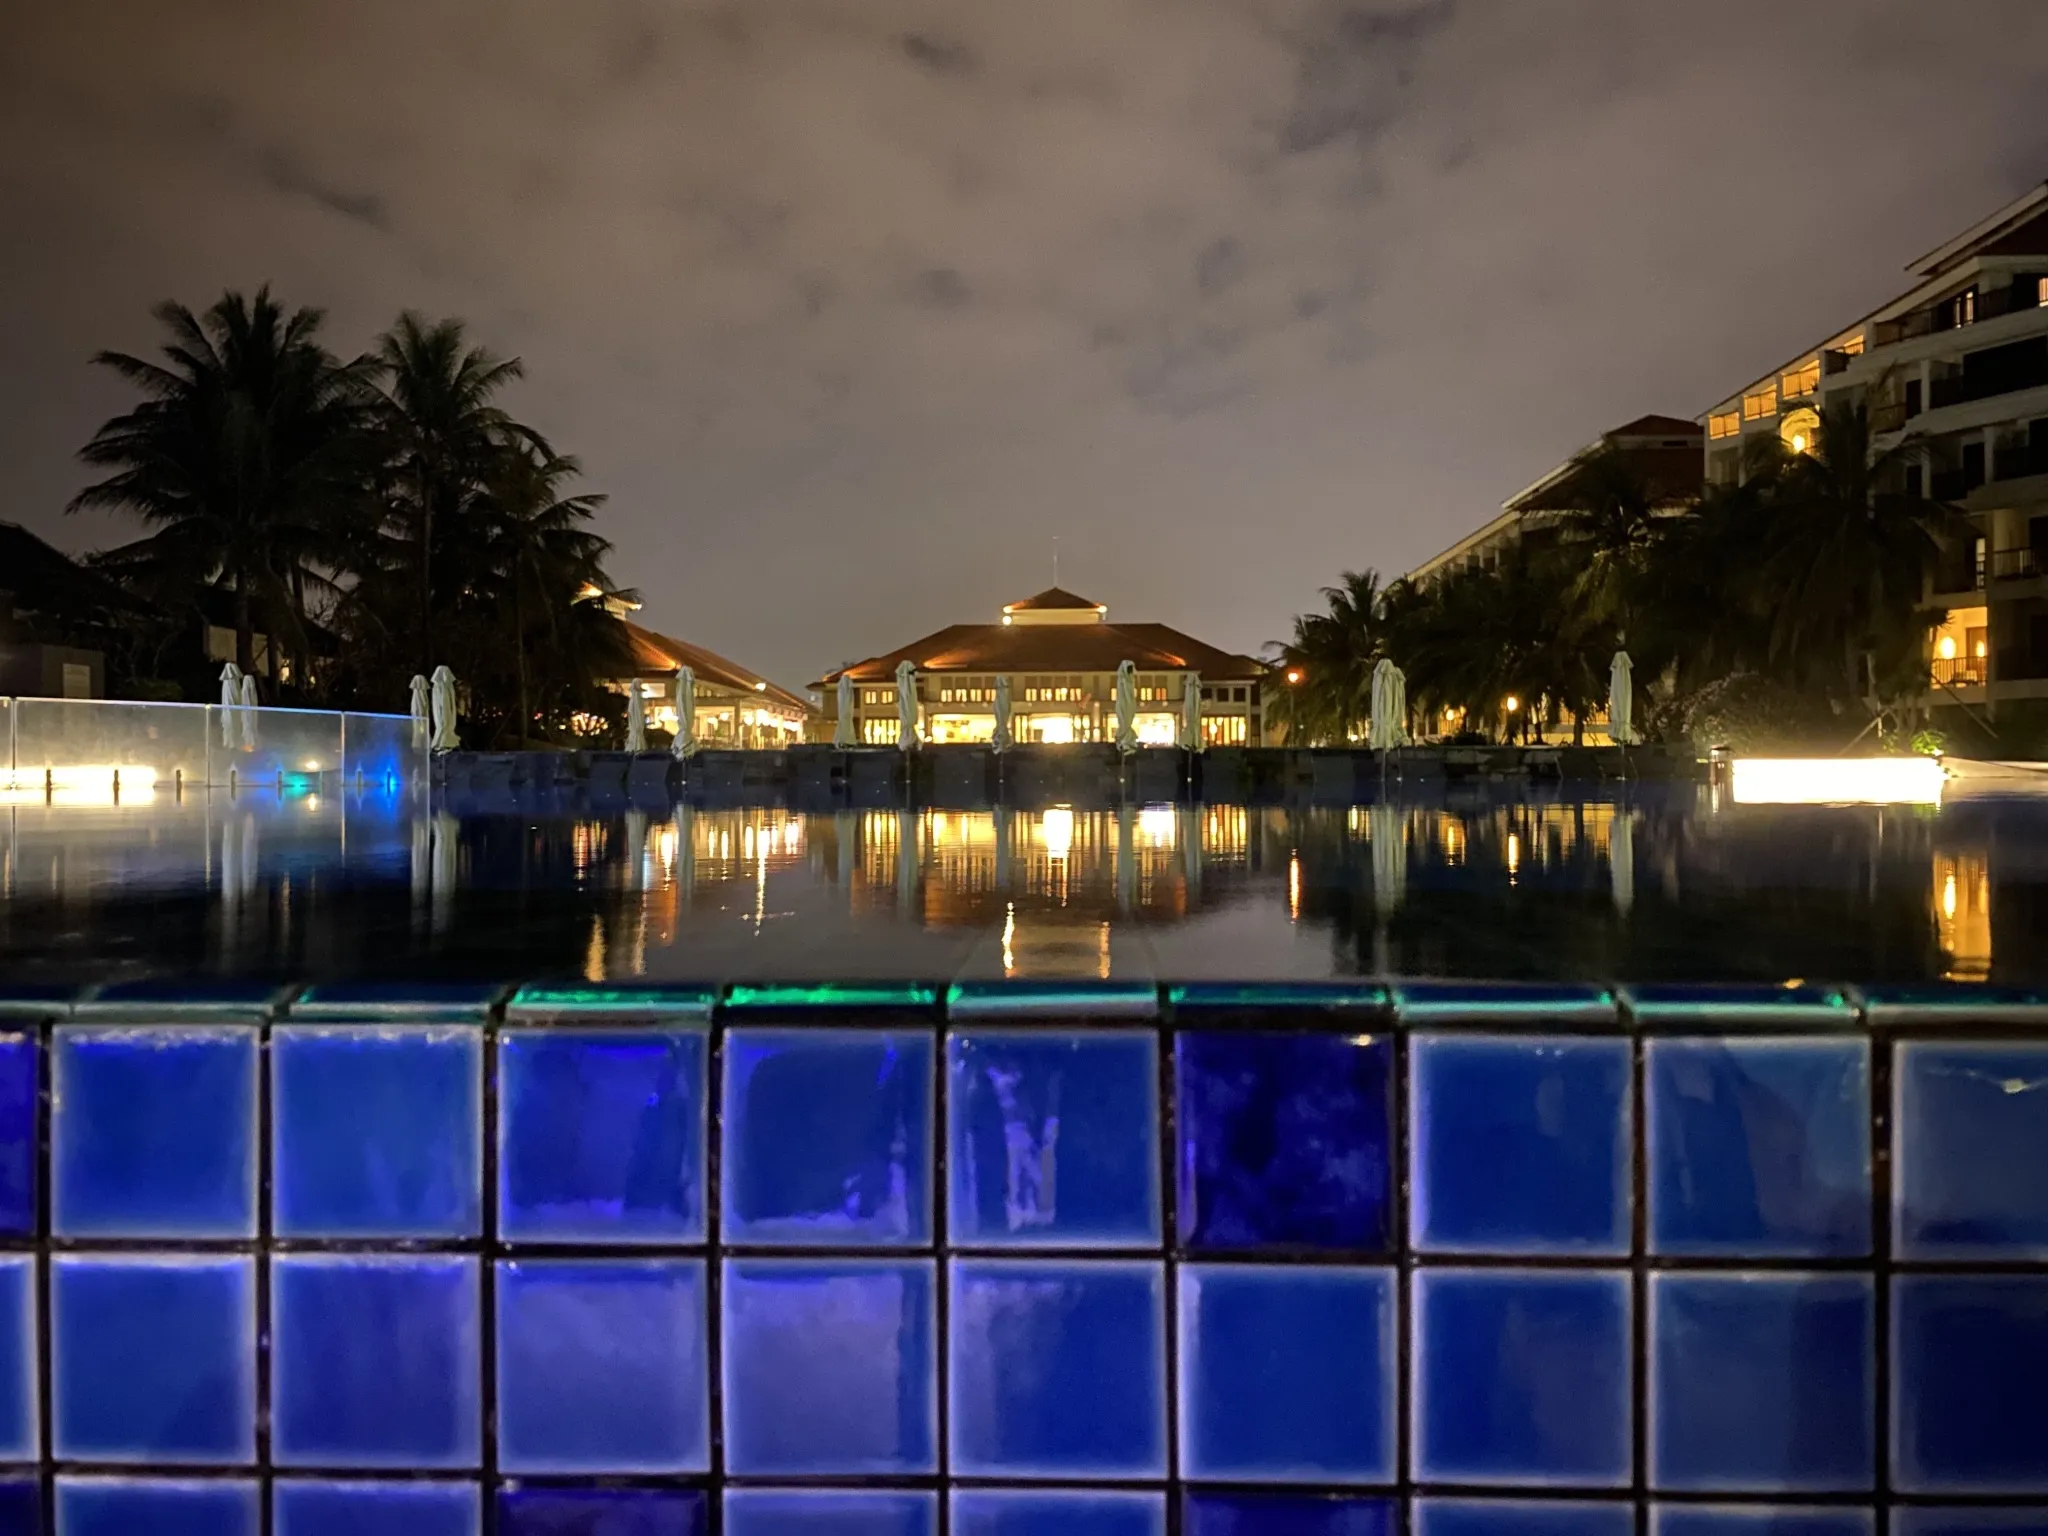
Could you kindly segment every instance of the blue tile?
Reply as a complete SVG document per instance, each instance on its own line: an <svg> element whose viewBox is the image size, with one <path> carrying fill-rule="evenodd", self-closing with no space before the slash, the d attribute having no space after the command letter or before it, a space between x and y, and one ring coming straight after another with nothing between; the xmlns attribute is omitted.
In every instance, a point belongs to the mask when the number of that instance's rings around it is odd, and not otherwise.
<svg viewBox="0 0 2048 1536"><path fill-rule="evenodd" d="M955 1536L1166 1536L1165 1496L1153 1493L1117 1492L958 1490L952 1494L951 1529Z"/></svg>
<svg viewBox="0 0 2048 1536"><path fill-rule="evenodd" d="M1868 1275L1704 1274L1660 1273L1650 1282L1650 1483L1658 1489L1719 1492L1852 1492L1873 1487L1875 1430L1874 1291Z"/></svg>
<svg viewBox="0 0 2048 1536"><path fill-rule="evenodd" d="M1424 1035L1411 1041L1412 1227L1415 1247L1435 1252L1625 1254L1630 1236L1630 1043L1623 1039Z"/></svg>
<svg viewBox="0 0 2048 1536"><path fill-rule="evenodd" d="M29 1256L0 1256L0 1461L32 1461L38 1456L37 1361L37 1290L35 1260Z"/></svg>
<svg viewBox="0 0 2048 1536"><path fill-rule="evenodd" d="M934 1048L932 1037L923 1033L836 1029L738 1029L725 1036L723 1230L727 1241L785 1245L911 1245L929 1239Z"/></svg>
<svg viewBox="0 0 2048 1536"><path fill-rule="evenodd" d="M53 1033L53 1227L67 1237L246 1238L255 1235L257 1032L247 1027L134 1029L62 1026Z"/></svg>
<svg viewBox="0 0 2048 1536"><path fill-rule="evenodd" d="M1166 1470L1166 1420L1162 1266L1148 1263L953 1260L950 1281L950 1443L954 1472L966 1475L1054 1477L1076 1480L1158 1477Z"/></svg>
<svg viewBox="0 0 2048 1536"><path fill-rule="evenodd" d="M332 1468L460 1468L478 1465L481 1433L478 1270L473 1258L295 1255L276 1258L272 1272L273 1457L278 1465Z"/></svg>
<svg viewBox="0 0 2048 1536"><path fill-rule="evenodd" d="M255 1451L256 1377L254 1261L246 1257L90 1257L71 1255L52 1260L53 1451L61 1459L92 1462L237 1463L253 1461Z"/></svg>
<svg viewBox="0 0 2048 1536"><path fill-rule="evenodd" d="M744 1475L915 1473L936 1471L935 1271L930 1261L811 1261L793 1260L727 1260L722 1294L725 1459L728 1471Z"/></svg>
<svg viewBox="0 0 2048 1536"><path fill-rule="evenodd" d="M2009 1536L2013 1533L2048 1533L2048 1504L2027 1507L1973 1506L1953 1507L1927 1506L1896 1506L1891 1511L1890 1528L1898 1536Z"/></svg>
<svg viewBox="0 0 2048 1536"><path fill-rule="evenodd" d="M1395 1284L1392 1270L1232 1264L1180 1267L1180 1464L1185 1477L1217 1481L1298 1482L1390 1482L1395 1474Z"/></svg>
<svg viewBox="0 0 2048 1536"><path fill-rule="evenodd" d="M1863 1039L1664 1039L1647 1045L1646 1071L1649 1232L1653 1252L1677 1255L1788 1256L1857 1256L1870 1252L1871 1166L1869 1093L1870 1047Z"/></svg>
<svg viewBox="0 0 2048 1536"><path fill-rule="evenodd" d="M708 1529L708 1501L702 1490L566 1489L512 1487L501 1490L497 1497L498 1536L703 1536Z"/></svg>
<svg viewBox="0 0 2048 1536"><path fill-rule="evenodd" d="M1630 1295L1627 1275L1599 1272L1425 1269L1414 1277L1414 1478L1427 1482L1622 1485L1631 1479L1630 1346Z"/></svg>
<svg viewBox="0 0 2048 1536"><path fill-rule="evenodd" d="M2039 1171L2048 1164L2048 1046L2009 1044L1954 1044L1928 1041L1900 1043L1895 1060L1895 1249L1902 1257L2048 1257L2048 1184Z"/></svg>
<svg viewBox="0 0 2048 1536"><path fill-rule="evenodd" d="M1395 1503L1383 1498L1244 1492L1188 1492L1183 1494L1182 1536L1393 1536L1398 1529Z"/></svg>
<svg viewBox="0 0 2048 1536"><path fill-rule="evenodd" d="M508 1472L657 1473L700 1471L709 1467L704 1267L701 1260L514 1261L497 1266L496 1308L499 1466Z"/></svg>
<svg viewBox="0 0 2048 1536"><path fill-rule="evenodd" d="M704 1228L706 1035L700 1030L602 1032L567 1029L506 1031L500 1042L501 1145L500 1232L508 1241L593 1240L614 1244L700 1241Z"/></svg>
<svg viewBox="0 0 2048 1536"><path fill-rule="evenodd" d="M1468 1499L1434 1498L1417 1500L1414 1516L1414 1536L1635 1536L1635 1512L1633 1504L1625 1501Z"/></svg>
<svg viewBox="0 0 2048 1536"><path fill-rule="evenodd" d="M43 1529L41 1488L39 1482L29 1479L0 1480L0 1536L39 1536Z"/></svg>
<svg viewBox="0 0 2048 1536"><path fill-rule="evenodd" d="M34 1235L36 1227L38 1122L38 1043L32 1035L0 1033L0 1235Z"/></svg>
<svg viewBox="0 0 2048 1536"><path fill-rule="evenodd" d="M1161 1215L1157 1035L1151 1031L1103 1031L1069 1034L1047 1032L958 1032L949 1039L950 1233L956 1243L1079 1247L1154 1243L1159 1240Z"/></svg>
<svg viewBox="0 0 2048 1536"><path fill-rule="evenodd" d="M938 1500L934 1493L902 1491L728 1489L724 1495L724 1536L932 1536L937 1529Z"/></svg>
<svg viewBox="0 0 2048 1536"><path fill-rule="evenodd" d="M1837 1506L1823 1507L1786 1505L1742 1506L1682 1505L1660 1504L1652 1507L1651 1536L1871 1536L1876 1525L1870 1509Z"/></svg>
<svg viewBox="0 0 2048 1536"><path fill-rule="evenodd" d="M466 1237L480 1234L481 1044L477 1030L278 1027L271 1043L274 1161L274 1228L280 1237Z"/></svg>
<svg viewBox="0 0 2048 1536"><path fill-rule="evenodd" d="M1178 1035L1179 1182L1178 1228L1182 1243L1213 1249L1288 1247L1385 1251L1390 1241L1389 1082L1390 1050L1384 1037L1237 1031Z"/></svg>
<svg viewBox="0 0 2048 1536"><path fill-rule="evenodd" d="M1894 1279L1892 1468L1894 1487L1905 1492L2028 1493L2048 1491L2048 1399L2038 1388L2048 1377L2048 1276L2032 1275L1913 1275Z"/></svg>
<svg viewBox="0 0 2048 1536"><path fill-rule="evenodd" d="M274 1536L460 1536L475 1536L480 1528L481 1501L478 1486L468 1483L431 1483L320 1482L278 1480L273 1489Z"/></svg>
<svg viewBox="0 0 2048 1536"><path fill-rule="evenodd" d="M58 1536L255 1536L260 1526L260 1497L255 1483L223 1480L185 1481L67 1478L58 1480L55 1498Z"/></svg>

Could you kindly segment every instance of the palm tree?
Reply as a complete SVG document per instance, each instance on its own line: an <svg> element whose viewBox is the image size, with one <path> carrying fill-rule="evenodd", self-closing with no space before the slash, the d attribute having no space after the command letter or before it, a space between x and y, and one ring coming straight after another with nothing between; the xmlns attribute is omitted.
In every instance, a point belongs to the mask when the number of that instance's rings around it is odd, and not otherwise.
<svg viewBox="0 0 2048 1536"><path fill-rule="evenodd" d="M1574 586L1593 618L1614 622L1626 633L1642 570L1662 519L1655 491L1632 456L1608 442L1582 453L1573 463L1562 491L1572 504L1562 509L1558 524L1562 539L1582 561Z"/></svg>
<svg viewBox="0 0 2048 1536"><path fill-rule="evenodd" d="M1312 736L1340 741L1353 732L1368 706L1372 668L1386 651L1382 618L1385 595L1375 570L1344 573L1337 585L1321 589L1326 611L1295 617L1292 638L1275 647L1285 670L1299 674L1299 680L1289 685L1290 731L1305 730Z"/></svg>
<svg viewBox="0 0 2048 1536"><path fill-rule="evenodd" d="M307 307L287 313L265 286L252 299L230 291L199 317L179 303L163 302L152 312L169 333L160 362L106 350L93 359L144 393L143 403L105 423L79 454L86 463L115 472L75 495L66 510L117 509L132 513L156 531L129 552L133 558L175 574L187 589L225 577L234 597L237 665L254 670L253 603L264 601L275 645L280 614L297 614L303 644L304 567L321 549L321 530L360 484L365 371L360 362L343 365L317 340L323 312Z"/></svg>

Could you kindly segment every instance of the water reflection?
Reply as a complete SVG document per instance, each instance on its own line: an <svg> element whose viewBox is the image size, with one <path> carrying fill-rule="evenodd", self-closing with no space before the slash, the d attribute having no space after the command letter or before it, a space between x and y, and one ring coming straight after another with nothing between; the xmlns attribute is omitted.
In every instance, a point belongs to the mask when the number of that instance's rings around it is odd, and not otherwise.
<svg viewBox="0 0 2048 1536"><path fill-rule="evenodd" d="M1343 807L1049 807L1041 809L793 811L783 807L622 806L603 813L459 816L406 794L191 794L117 806L32 803L0 807L0 962L11 975L88 980L154 969L245 973L725 978L858 976L1308 977L1364 973L1535 976L2041 979L2048 914L2048 801L1960 800L1935 808L1733 807L1686 787L1572 800L1507 791Z"/></svg>

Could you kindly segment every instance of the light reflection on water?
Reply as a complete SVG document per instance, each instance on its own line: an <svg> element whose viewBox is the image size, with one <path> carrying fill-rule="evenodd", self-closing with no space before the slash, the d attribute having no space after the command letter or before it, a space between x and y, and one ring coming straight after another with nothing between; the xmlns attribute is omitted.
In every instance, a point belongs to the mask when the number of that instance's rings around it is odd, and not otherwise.
<svg viewBox="0 0 2048 1536"><path fill-rule="evenodd" d="M294 975L631 976L703 980L885 976L1316 977L1365 973L1540 977L2040 979L2048 969L2048 802L1955 801L1937 809L1732 807L1689 785L1578 800L1508 790L1339 807L1056 807L1034 810L607 809L604 813L454 816L408 796L201 794L118 807L18 804L0 809L0 972L26 979L96 980L151 971Z"/></svg>

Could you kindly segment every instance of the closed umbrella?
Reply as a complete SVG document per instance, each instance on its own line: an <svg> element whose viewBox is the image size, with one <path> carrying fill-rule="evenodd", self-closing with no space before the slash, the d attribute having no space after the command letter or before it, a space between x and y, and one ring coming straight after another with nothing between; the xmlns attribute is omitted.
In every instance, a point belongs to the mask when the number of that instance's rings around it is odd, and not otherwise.
<svg viewBox="0 0 2048 1536"><path fill-rule="evenodd" d="M1137 742L1135 725L1136 699L1135 664L1126 660L1119 664L1115 676L1116 747L1120 753L1130 753L1136 750Z"/></svg>
<svg viewBox="0 0 2048 1536"><path fill-rule="evenodd" d="M1383 751L1406 744L1409 740L1405 725L1405 677L1391 660L1383 657L1376 665L1371 679L1371 704L1368 741L1369 749Z"/></svg>
<svg viewBox="0 0 2048 1536"><path fill-rule="evenodd" d="M252 674L244 674L240 681L241 719L241 738L244 749L253 751L257 744L257 712L259 701L257 682Z"/></svg>
<svg viewBox="0 0 2048 1536"><path fill-rule="evenodd" d="M1408 727L1408 708L1405 673L1398 665L1391 665L1390 690L1391 713L1397 738L1396 745L1410 745L1412 740Z"/></svg>
<svg viewBox="0 0 2048 1536"><path fill-rule="evenodd" d="M443 664L435 667L430 677L431 731L431 749L438 752L454 751L459 747L457 720L458 705L456 679L450 668Z"/></svg>
<svg viewBox="0 0 2048 1536"><path fill-rule="evenodd" d="M855 718L855 688L850 674L842 673L837 684L837 714L834 733L834 747L843 750L852 748L856 743Z"/></svg>
<svg viewBox="0 0 2048 1536"><path fill-rule="evenodd" d="M672 754L677 758L685 758L696 751L694 673L692 668L683 665L678 671L675 686L676 729L672 745Z"/></svg>
<svg viewBox="0 0 2048 1536"><path fill-rule="evenodd" d="M410 681L409 711L412 724L412 744L415 751L424 751L428 747L431 727L430 720L429 685L426 676L415 674Z"/></svg>
<svg viewBox="0 0 2048 1536"><path fill-rule="evenodd" d="M916 669L912 662L906 659L899 663L895 673L899 722L898 748L907 753L918 746L918 702L916 692Z"/></svg>
<svg viewBox="0 0 2048 1536"><path fill-rule="evenodd" d="M1632 744L1636 739L1632 724L1633 713L1632 662L1625 651L1617 651L1611 663L1608 708L1610 738L1617 745Z"/></svg>
<svg viewBox="0 0 2048 1536"><path fill-rule="evenodd" d="M994 692L992 745L996 751L1005 751L1014 744L1012 725L1012 679L1007 673L997 676Z"/></svg>
<svg viewBox="0 0 2048 1536"><path fill-rule="evenodd" d="M241 701L241 685L243 674L234 662L225 663L220 675L221 693L221 737L223 748L234 749L238 743L238 718L237 711Z"/></svg>
<svg viewBox="0 0 2048 1536"><path fill-rule="evenodd" d="M1183 713L1180 745L1187 751L1196 752L1202 749L1201 703L1200 679L1198 673L1190 672L1184 676L1183 691Z"/></svg>
<svg viewBox="0 0 2048 1536"><path fill-rule="evenodd" d="M629 681L625 745L625 750L630 753L640 753L646 751L646 721L644 695L636 678Z"/></svg>

